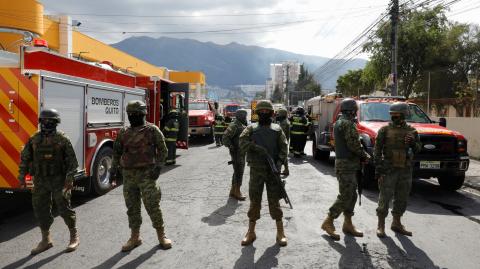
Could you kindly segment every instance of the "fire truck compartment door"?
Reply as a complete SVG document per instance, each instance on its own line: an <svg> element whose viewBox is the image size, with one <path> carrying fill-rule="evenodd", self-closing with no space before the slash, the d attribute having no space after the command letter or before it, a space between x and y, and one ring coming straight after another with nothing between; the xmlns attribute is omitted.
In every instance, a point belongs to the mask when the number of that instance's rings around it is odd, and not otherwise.
<svg viewBox="0 0 480 269"><path fill-rule="evenodd" d="M56 109L60 113L61 121L57 129L64 132L70 139L74 148L79 166L80 170L84 168L84 125L84 116L85 86L71 82L48 78L44 78L42 83L41 100L41 109L52 108Z"/></svg>
<svg viewBox="0 0 480 269"><path fill-rule="evenodd" d="M118 91L97 88L89 86L87 89L87 107L88 123L91 124L121 124L123 121L123 117L122 119L124 109L123 104L123 93Z"/></svg>
<svg viewBox="0 0 480 269"><path fill-rule="evenodd" d="M145 94L129 92L127 92L125 93L124 104L124 108L125 106L124 113L124 126L129 126L128 117L126 113L126 107L129 101L138 100L142 100L140 101L146 102L145 98Z"/></svg>
<svg viewBox="0 0 480 269"><path fill-rule="evenodd" d="M0 131L5 132L14 132L18 131L18 103L19 89L18 80L11 79L12 74L7 74L7 72L11 72L9 69L3 68L0 71Z"/></svg>

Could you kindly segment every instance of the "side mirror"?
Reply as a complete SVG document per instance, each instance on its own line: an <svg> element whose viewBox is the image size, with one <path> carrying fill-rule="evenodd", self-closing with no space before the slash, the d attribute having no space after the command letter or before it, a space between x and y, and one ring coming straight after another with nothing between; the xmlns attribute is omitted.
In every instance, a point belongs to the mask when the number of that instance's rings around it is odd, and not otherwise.
<svg viewBox="0 0 480 269"><path fill-rule="evenodd" d="M447 125L447 123L446 118L442 118L444 117L440 118L439 119L439 125L443 127L446 127Z"/></svg>

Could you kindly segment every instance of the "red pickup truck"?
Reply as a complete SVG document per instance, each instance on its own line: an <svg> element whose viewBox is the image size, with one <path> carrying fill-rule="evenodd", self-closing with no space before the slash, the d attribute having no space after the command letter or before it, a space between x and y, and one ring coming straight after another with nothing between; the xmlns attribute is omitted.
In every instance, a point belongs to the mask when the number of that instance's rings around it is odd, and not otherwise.
<svg viewBox="0 0 480 269"><path fill-rule="evenodd" d="M208 137L208 140L213 143L214 137L213 126L215 118L215 110L214 103L210 101L206 100L190 100L189 105L189 110L188 114L189 118L189 136L204 136Z"/></svg>
<svg viewBox="0 0 480 269"><path fill-rule="evenodd" d="M468 169L469 165L469 156L467 150L467 139L460 133L446 128L446 121L443 117L439 123L432 120L424 113L420 107L413 103L409 103L410 115L407 122L418 131L422 145L422 150L414 156L413 165L413 171L414 177L427 178L436 177L441 187L451 190L457 190L463 185L465 178L465 173ZM394 101L405 100L401 97L371 97L365 96L356 101L359 107L357 128L359 132L361 142L366 150L373 155L373 148L375 143L375 139L380 128L390 123L389 107ZM321 159L329 155L329 151L334 151L334 144L332 132L334 123L340 113L339 106L341 99L337 99L330 103L330 105L335 104L335 109L333 113L333 117L326 126L319 126L314 124L313 144L314 156ZM374 170L373 163L364 167L365 182L372 181L374 177Z"/></svg>

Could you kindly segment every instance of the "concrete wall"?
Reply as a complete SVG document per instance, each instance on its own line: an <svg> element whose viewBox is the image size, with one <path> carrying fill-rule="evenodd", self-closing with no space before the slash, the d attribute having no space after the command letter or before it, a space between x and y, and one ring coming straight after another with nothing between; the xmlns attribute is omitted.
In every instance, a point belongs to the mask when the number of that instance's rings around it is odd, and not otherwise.
<svg viewBox="0 0 480 269"><path fill-rule="evenodd" d="M480 159L480 118L455 117L447 117L447 128L453 130L458 131L466 137L468 141L468 151L471 157L478 159ZM434 120L438 120L438 118L432 117Z"/></svg>

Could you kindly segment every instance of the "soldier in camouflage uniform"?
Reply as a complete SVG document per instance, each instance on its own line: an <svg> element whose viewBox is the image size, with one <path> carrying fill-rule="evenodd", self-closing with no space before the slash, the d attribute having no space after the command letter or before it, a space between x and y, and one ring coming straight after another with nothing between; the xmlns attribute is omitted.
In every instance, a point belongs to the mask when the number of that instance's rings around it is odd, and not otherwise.
<svg viewBox="0 0 480 269"><path fill-rule="evenodd" d="M224 134L227 127L227 125L224 120L224 117L221 115L217 115L215 116L214 133L216 144L217 147L222 146L223 142L222 139Z"/></svg>
<svg viewBox="0 0 480 269"><path fill-rule="evenodd" d="M392 122L380 129L376 138L374 153L374 157L376 170L375 174L379 185L379 196L377 212L378 219L377 236L381 237L385 237L385 219L388 214L389 204L393 197L393 208L392 212L393 218L391 229L396 232L405 235L411 236L413 233L405 229L400 220L406 210L408 197L411 189L412 179L412 161L413 155L421 150L421 143L417 132L414 128L407 124L405 120L409 114L408 104L403 102L395 102L390 107L390 113Z"/></svg>
<svg viewBox="0 0 480 269"><path fill-rule="evenodd" d="M280 108L277 112L276 120L277 124L279 124L286 137L287 141L287 143L289 143L290 137L290 130L291 126L289 120L287 119L288 113L286 109L282 108ZM288 158L286 158L285 161L284 166L284 170L283 174L287 176L289 175Z"/></svg>
<svg viewBox="0 0 480 269"><path fill-rule="evenodd" d="M281 194L280 193L281 188L275 180L270 167L266 160L264 150L274 159L278 168L285 163L288 152L288 146L286 138L280 126L273 123L273 107L270 101L264 100L258 102L255 111L258 116L258 122L247 127L240 136L240 146L242 153L246 152L248 164L250 167L250 177L249 188L250 206L248 211L249 225L248 231L241 243L243 245L251 245L256 238L255 229L256 222L260 217L261 203L264 185L266 185L270 216L276 221L277 230L276 241L281 246L287 246L287 239L284 233L283 220L282 222L283 214L279 202Z"/></svg>
<svg viewBox="0 0 480 269"><path fill-rule="evenodd" d="M343 232L355 236L362 237L363 233L355 228L352 222L352 218L357 198L357 171L361 169L361 162L367 162L370 157L364 150L359 140L359 135L354 121L357 113L358 108L355 99L347 98L340 103L341 114L339 118L335 123L334 128L335 154L336 154L335 165L336 176L339 183L339 194L334 204L330 207L328 215L321 227L321 228L335 240L340 240L340 235L335 232L335 227L333 222L342 212L344 215Z"/></svg>
<svg viewBox="0 0 480 269"><path fill-rule="evenodd" d="M171 110L169 114L169 119L166 123L164 128L164 132L166 144L168 151L167 159L166 160L165 164L168 165L172 165L176 163L176 143L178 135L179 129L178 112L175 110Z"/></svg>
<svg viewBox="0 0 480 269"><path fill-rule="evenodd" d="M123 179L123 193L126 205L129 224L131 231L131 235L128 241L122 247L122 251L129 251L140 245L142 242L140 238L140 227L142 222L141 213L141 201L142 199L145 207L151 219L153 226L156 230L160 246L166 249L171 248L171 241L165 235L163 218L159 203L161 199L161 191L156 182L161 170L161 165L165 160L167 153L164 136L160 130L156 126L145 121L146 111L146 105L141 101L130 101L126 108L130 126L122 128L114 142L112 167L110 173L113 181L117 180L120 174L120 168Z"/></svg>
<svg viewBox="0 0 480 269"><path fill-rule="evenodd" d="M230 123L222 138L223 143L229 150L231 157L233 167L234 171L232 177L232 183L229 196L242 201L247 198L241 193L240 187L241 188L245 165L245 155L240 153L239 142L239 137L245 128L247 124L247 110L240 109L235 112L235 117L234 121Z"/></svg>
<svg viewBox="0 0 480 269"><path fill-rule="evenodd" d="M61 216L64 220L70 231L70 242L66 250L68 252L73 251L79 246L79 238L76 226L76 215L70 204L71 191L73 187L74 175L77 170L78 164L73 147L69 139L65 136L63 132L57 131L56 127L60 122L60 117L58 112L54 109L45 109L39 114L40 131L34 134L25 145L21 153L21 161L19 167L19 174L18 178L22 186L25 187L25 177L28 173L32 176L34 185L32 191L32 203L34 212L42 233L42 239L36 248L32 249L31 254L34 255L49 249L53 246L49 231L50 227L53 222L52 209L52 197Z"/></svg>

